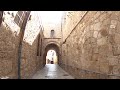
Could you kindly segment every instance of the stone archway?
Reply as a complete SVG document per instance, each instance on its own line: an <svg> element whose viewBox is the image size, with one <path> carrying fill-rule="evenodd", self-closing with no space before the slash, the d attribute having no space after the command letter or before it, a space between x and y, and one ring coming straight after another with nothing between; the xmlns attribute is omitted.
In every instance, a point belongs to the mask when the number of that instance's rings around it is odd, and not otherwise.
<svg viewBox="0 0 120 90"><path fill-rule="evenodd" d="M54 43L51 43L47 45L44 50L43 59L43 65L47 64L46 63L46 60L47 52L51 49L55 51L58 57L58 63L59 65L60 55L60 49L58 45Z"/></svg>

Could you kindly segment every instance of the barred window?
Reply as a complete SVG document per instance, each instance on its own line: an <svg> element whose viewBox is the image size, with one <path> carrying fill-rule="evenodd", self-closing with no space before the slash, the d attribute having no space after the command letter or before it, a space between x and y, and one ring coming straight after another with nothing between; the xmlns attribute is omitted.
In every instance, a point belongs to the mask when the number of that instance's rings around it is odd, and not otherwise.
<svg viewBox="0 0 120 90"><path fill-rule="evenodd" d="M26 13L26 11L18 11L14 19L14 22L20 27L21 27Z"/></svg>

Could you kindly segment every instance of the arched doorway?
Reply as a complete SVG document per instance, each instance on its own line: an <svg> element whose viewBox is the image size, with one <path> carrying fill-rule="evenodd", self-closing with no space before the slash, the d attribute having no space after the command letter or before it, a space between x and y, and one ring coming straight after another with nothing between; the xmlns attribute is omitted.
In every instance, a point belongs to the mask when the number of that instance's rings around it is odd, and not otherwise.
<svg viewBox="0 0 120 90"><path fill-rule="evenodd" d="M56 53L56 51L51 49L51 51L50 49L47 53L46 60L46 64L58 64L58 57Z"/></svg>
<svg viewBox="0 0 120 90"><path fill-rule="evenodd" d="M51 52L51 51L54 52L55 55L57 56L57 62L55 63L55 61L54 62L52 62L53 64L59 64L59 59L60 59L60 50L59 50L59 46L53 43L52 44L49 44L45 47L45 50L43 55L43 65L45 65L48 64L48 61L46 59L48 59L46 58L48 53ZM51 62L49 62L49 64L51 64ZM52 61L52 60L51 60Z"/></svg>

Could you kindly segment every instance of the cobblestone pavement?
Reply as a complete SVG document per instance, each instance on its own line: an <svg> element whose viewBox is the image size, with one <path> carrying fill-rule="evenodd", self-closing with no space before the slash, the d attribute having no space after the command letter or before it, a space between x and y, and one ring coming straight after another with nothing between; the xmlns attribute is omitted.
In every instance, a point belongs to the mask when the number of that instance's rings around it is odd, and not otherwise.
<svg viewBox="0 0 120 90"><path fill-rule="evenodd" d="M55 64L46 64L44 68L38 71L32 78L33 79L74 79L74 78L61 68L59 65Z"/></svg>

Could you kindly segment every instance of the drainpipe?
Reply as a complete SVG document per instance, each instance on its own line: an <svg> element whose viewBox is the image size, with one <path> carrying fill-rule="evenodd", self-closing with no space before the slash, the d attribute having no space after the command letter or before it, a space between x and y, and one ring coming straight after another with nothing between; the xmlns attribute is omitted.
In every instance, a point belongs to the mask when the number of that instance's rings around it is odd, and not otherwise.
<svg viewBox="0 0 120 90"><path fill-rule="evenodd" d="M25 29L27 22L29 16L31 11L27 11L25 14L25 17L23 21L22 25L20 29L20 40L18 54L18 79L21 79L21 55L22 49L22 45L24 34Z"/></svg>

